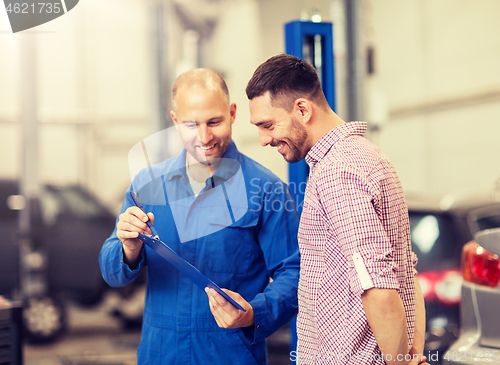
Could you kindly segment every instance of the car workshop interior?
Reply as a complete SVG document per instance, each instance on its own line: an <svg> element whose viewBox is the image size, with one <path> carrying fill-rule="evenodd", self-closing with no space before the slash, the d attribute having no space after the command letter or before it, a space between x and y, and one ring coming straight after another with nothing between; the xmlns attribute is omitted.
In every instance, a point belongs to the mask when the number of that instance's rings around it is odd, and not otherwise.
<svg viewBox="0 0 500 365"><path fill-rule="evenodd" d="M238 150L290 184L300 212L309 170L304 160L290 165L271 146L261 147L258 130L252 123L245 89L256 68L268 58L284 52L306 60L316 68L329 106L345 121L365 121L368 126L365 136L387 156L397 171L407 203L412 249L418 258L417 276L425 302L426 325L424 354L429 364L500 364L500 72L500 0L54 0L46 2L5 0L0 10L0 365L136 365L148 279L145 268L131 284L114 288L104 281L99 263L100 249L113 232L127 189L140 169L149 165L146 144L180 144L159 132L173 128L171 90L176 77L195 68L213 69L224 78L237 111L231 131ZM269 365L295 364L292 354L298 345L295 318L266 338Z"/></svg>

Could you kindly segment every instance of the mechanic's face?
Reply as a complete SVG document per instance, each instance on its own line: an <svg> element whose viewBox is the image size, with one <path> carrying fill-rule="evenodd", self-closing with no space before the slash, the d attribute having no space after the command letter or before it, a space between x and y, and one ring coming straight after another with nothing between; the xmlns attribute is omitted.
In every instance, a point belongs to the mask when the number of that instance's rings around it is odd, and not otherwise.
<svg viewBox="0 0 500 365"><path fill-rule="evenodd" d="M172 118L180 133L184 146L188 153L188 163L190 164L199 162L207 166L212 159L218 159L222 157L229 145L231 140L231 126L234 122L236 113L236 104L228 105L227 100L224 94L220 89L184 87L177 91L176 100L176 111L171 112Z"/></svg>
<svg viewBox="0 0 500 365"><path fill-rule="evenodd" d="M278 152L281 153L285 160L289 162L296 162L304 158L307 153L306 140L308 136L307 131L300 121L294 118L293 114L280 107L271 106L271 99L268 92L263 95L250 100L249 104L250 108L250 118L252 123L258 127L260 142L262 146L270 145L278 148Z"/></svg>

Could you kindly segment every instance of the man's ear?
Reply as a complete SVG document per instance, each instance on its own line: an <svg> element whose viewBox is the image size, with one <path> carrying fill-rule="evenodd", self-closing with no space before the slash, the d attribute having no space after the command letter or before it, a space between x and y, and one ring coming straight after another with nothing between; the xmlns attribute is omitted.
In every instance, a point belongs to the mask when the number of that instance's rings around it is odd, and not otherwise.
<svg viewBox="0 0 500 365"><path fill-rule="evenodd" d="M236 110L237 108L235 103L232 103L230 106L230 112L231 124L233 124L235 120L236 116Z"/></svg>
<svg viewBox="0 0 500 365"><path fill-rule="evenodd" d="M176 124L177 126L177 119L176 115L174 111L170 111L170 115L175 126Z"/></svg>
<svg viewBox="0 0 500 365"><path fill-rule="evenodd" d="M313 111L312 103L308 100L303 98L299 98L295 100L293 110L294 115L300 120L304 123L307 124L311 119Z"/></svg>

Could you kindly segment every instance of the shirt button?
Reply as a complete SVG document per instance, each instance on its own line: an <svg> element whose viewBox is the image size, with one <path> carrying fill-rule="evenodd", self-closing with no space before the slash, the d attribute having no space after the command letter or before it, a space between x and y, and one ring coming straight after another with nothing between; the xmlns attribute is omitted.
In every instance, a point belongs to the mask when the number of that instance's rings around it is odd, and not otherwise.
<svg viewBox="0 0 500 365"><path fill-rule="evenodd" d="M257 325L257 329L260 329L261 325Z"/></svg>

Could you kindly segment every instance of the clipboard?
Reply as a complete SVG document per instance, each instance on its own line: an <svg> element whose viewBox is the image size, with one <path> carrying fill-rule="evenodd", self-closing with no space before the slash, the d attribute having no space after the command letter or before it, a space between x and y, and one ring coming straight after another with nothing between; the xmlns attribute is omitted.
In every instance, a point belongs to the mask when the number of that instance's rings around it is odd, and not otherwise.
<svg viewBox="0 0 500 365"><path fill-rule="evenodd" d="M140 233L138 238L152 249L163 258L184 274L203 290L207 287L212 288L215 290L236 308L245 312L247 311L232 298L228 295L216 284L204 275L195 267L181 257L166 244L160 240L152 237L141 234Z"/></svg>

